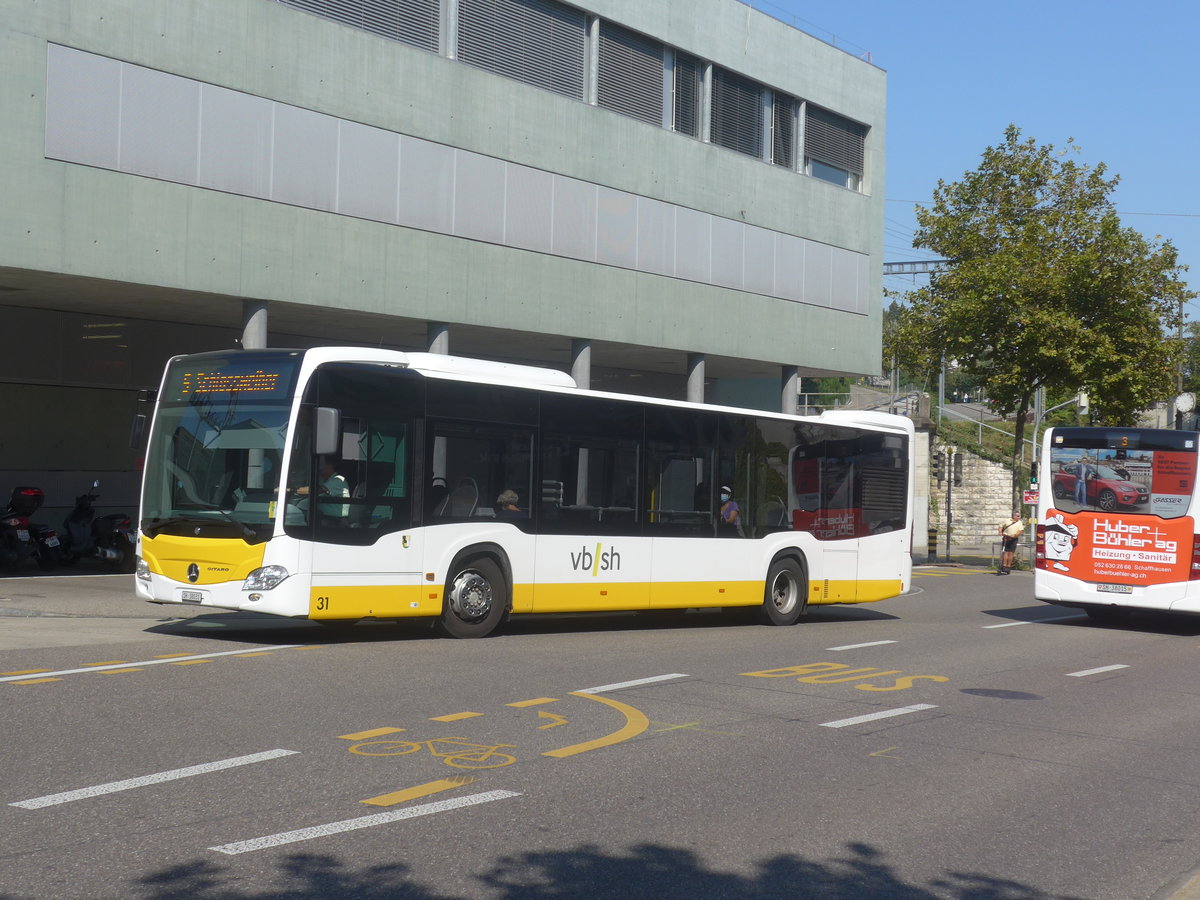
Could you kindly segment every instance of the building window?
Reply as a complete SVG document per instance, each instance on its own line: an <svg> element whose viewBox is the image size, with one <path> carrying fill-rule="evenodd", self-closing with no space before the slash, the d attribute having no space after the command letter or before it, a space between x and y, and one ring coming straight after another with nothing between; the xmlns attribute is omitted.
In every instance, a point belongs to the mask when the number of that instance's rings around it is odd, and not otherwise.
<svg viewBox="0 0 1200 900"><path fill-rule="evenodd" d="M597 73L597 102L600 106L658 126L663 125L663 45L627 29L602 21L600 26Z"/></svg>
<svg viewBox="0 0 1200 900"><path fill-rule="evenodd" d="M714 67L712 78L711 121L710 138L711 142L750 156L761 158L763 154L763 132L764 88L758 83L726 70Z"/></svg>
<svg viewBox="0 0 1200 900"><path fill-rule="evenodd" d="M866 127L841 116L810 104L806 108L805 125L805 170L808 174L841 186L856 190L861 188L864 165Z"/></svg>
<svg viewBox="0 0 1200 900"><path fill-rule="evenodd" d="M702 65L696 57L675 50L672 75L673 95L673 130L693 137L699 137L700 105L702 85Z"/></svg>
<svg viewBox="0 0 1200 900"><path fill-rule="evenodd" d="M580 100L584 99L584 54L586 42L586 18L582 11L548 0L460 0L457 56L463 61L505 76Z"/></svg>
<svg viewBox="0 0 1200 900"><path fill-rule="evenodd" d="M776 91L773 93L772 116L772 163L782 167L795 168L795 127L796 123L795 112L796 100L789 95Z"/></svg>
<svg viewBox="0 0 1200 900"><path fill-rule="evenodd" d="M436 53L438 47L440 0L279 0L285 5L321 16L377 35L411 44Z"/></svg>

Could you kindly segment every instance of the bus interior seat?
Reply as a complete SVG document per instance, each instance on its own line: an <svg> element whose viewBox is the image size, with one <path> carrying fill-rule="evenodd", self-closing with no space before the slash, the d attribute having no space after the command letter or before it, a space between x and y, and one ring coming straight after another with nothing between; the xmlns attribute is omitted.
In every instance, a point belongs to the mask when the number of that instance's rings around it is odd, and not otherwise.
<svg viewBox="0 0 1200 900"><path fill-rule="evenodd" d="M473 514L478 503L479 494L477 484L473 478L464 476L460 478L457 485L446 497L434 512L434 516L468 517Z"/></svg>

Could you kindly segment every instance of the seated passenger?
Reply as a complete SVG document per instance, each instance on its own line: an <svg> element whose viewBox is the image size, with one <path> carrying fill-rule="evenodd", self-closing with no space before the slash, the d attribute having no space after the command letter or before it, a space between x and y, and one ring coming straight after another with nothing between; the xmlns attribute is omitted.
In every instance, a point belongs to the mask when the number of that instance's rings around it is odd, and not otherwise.
<svg viewBox="0 0 1200 900"><path fill-rule="evenodd" d="M518 507L519 496L515 491L509 490L505 490L497 497L496 506L496 516L502 518L522 518L526 517L527 513Z"/></svg>

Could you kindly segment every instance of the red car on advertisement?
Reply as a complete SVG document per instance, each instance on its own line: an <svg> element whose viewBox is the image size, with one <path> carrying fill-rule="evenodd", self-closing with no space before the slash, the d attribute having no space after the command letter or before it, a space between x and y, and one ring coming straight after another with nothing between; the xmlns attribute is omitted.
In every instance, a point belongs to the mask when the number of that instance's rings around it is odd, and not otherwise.
<svg viewBox="0 0 1200 900"><path fill-rule="evenodd" d="M1109 512L1120 506L1134 506L1149 502L1149 491L1147 487L1131 480L1108 466L1086 463L1066 464L1054 476L1053 488L1055 497L1062 499L1074 499L1079 468L1086 469L1086 504Z"/></svg>

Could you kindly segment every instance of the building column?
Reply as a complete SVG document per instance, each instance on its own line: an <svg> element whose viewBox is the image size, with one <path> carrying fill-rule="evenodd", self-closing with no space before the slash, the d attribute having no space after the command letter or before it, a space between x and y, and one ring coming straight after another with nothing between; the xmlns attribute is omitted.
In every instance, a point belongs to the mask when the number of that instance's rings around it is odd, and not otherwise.
<svg viewBox="0 0 1200 900"><path fill-rule="evenodd" d="M704 403L705 392L704 388L705 374L705 354L689 353L687 359L687 402Z"/></svg>
<svg viewBox="0 0 1200 900"><path fill-rule="evenodd" d="M798 401L800 382L799 368L794 366L782 366L781 371L781 412L790 415L795 415L798 411Z"/></svg>
<svg viewBox="0 0 1200 900"><path fill-rule="evenodd" d="M450 350L449 327L448 323L430 322L427 325L427 345L429 353L449 355Z"/></svg>
<svg viewBox="0 0 1200 900"><path fill-rule="evenodd" d="M591 378L591 341L583 339L573 339L571 350L571 369L570 373L577 386L582 389L589 389Z"/></svg>
<svg viewBox="0 0 1200 900"><path fill-rule="evenodd" d="M244 299L242 306L242 330L241 345L243 349L263 349L267 347L268 327L268 302L264 300L256 300Z"/></svg>

